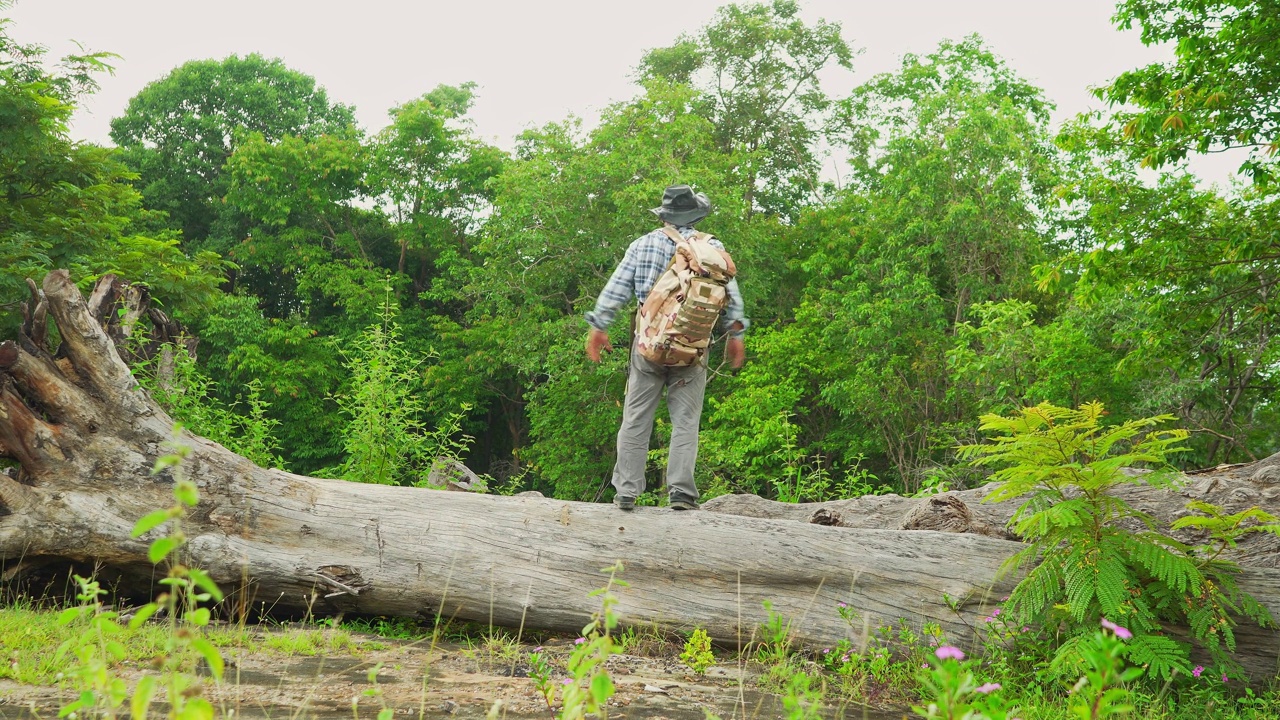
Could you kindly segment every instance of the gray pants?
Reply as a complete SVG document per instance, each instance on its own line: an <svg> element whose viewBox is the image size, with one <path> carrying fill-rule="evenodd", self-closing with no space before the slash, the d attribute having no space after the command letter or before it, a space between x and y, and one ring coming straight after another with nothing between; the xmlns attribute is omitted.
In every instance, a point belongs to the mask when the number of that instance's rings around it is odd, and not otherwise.
<svg viewBox="0 0 1280 720"><path fill-rule="evenodd" d="M697 456L699 427L707 376L706 364L700 363L687 367L666 367L652 363L639 354L633 343L626 393L623 418L617 438L617 459L612 480L617 496L635 498L646 490L645 471L655 413L665 386L672 430L667 469L667 484L671 500L697 501L699 495L694 479L694 468Z"/></svg>

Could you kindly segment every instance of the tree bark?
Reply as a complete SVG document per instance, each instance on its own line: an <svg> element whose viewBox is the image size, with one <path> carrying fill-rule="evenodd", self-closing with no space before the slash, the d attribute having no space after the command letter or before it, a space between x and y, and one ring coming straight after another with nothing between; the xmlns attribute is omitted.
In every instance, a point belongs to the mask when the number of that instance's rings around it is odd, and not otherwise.
<svg viewBox="0 0 1280 720"><path fill-rule="evenodd" d="M976 649L975 629L1017 579L997 577L1000 564L1021 546L1013 541L974 533L902 532L893 525L913 500L879 498L839 507L835 526L790 521L815 508L770 506L771 518L728 513L734 498L708 504L725 512L678 512L644 507L627 514L610 506L531 497L500 497L316 479L258 467L214 443L185 432L178 439L192 450L180 470L198 485L202 497L184 522L188 559L253 607L419 617L443 616L515 626L577 633L599 603L587 594L606 582L599 569L621 560L627 587L615 589L623 622L686 629L699 626L726 644L747 643L767 616L765 602L791 621L795 642L827 647L844 638L861 647L878 628L904 620L915 627L937 621L951 643ZM94 562L136 579L157 576L145 554L154 532L135 540L129 534L138 517L171 504L172 473L150 473L172 437L173 421L140 386L65 271L55 271L43 282L43 295L63 343L55 355L33 340L28 322L18 342L0 343L0 452L22 464L18 478L0 472L0 560L7 578L44 563ZM1256 678L1275 675L1277 636L1259 631L1241 633L1242 661ZM1280 616L1280 573L1261 571L1253 564L1243 584ZM840 617L839 602L856 610L852 623ZM974 514L986 519L987 506L974 505Z"/></svg>

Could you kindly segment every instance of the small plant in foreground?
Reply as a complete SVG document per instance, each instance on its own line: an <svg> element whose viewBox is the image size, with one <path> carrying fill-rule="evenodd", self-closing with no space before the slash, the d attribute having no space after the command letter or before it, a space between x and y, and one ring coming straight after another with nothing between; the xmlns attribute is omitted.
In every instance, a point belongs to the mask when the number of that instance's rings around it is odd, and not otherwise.
<svg viewBox="0 0 1280 720"><path fill-rule="evenodd" d="M819 720L822 716L822 702L824 695L821 680L815 685L814 680L808 673L801 671L796 671L789 678L783 695L781 699L786 720Z"/></svg>
<svg viewBox="0 0 1280 720"><path fill-rule="evenodd" d="M1129 630L1105 619L1100 621L1104 629L1095 631L1090 639L1080 645L1080 661L1084 666L1084 674L1073 687L1070 708L1071 713L1081 720L1093 720L1127 714L1133 710L1133 706L1129 703L1130 695L1126 685L1140 677L1145 671L1140 667L1124 667L1125 641L1133 637Z"/></svg>
<svg viewBox="0 0 1280 720"><path fill-rule="evenodd" d="M758 630L761 639L756 642L756 660L768 666L773 666L787 663L790 659L792 653L791 644L791 621L782 614L774 610L772 603L767 600L762 603L768 617Z"/></svg>
<svg viewBox="0 0 1280 720"><path fill-rule="evenodd" d="M353 717L357 720L359 716L358 707L361 696L372 698L378 702L380 708L376 720L391 720L395 713L394 709L387 707L381 688L378 683L377 677L382 667L382 663L378 663L368 671L367 677L370 687L362 691L361 695L354 696L352 702Z"/></svg>
<svg viewBox="0 0 1280 720"><path fill-rule="evenodd" d="M202 659L206 662L215 681L221 681L225 664L216 647L203 635L202 629L210 623L211 611L199 604L212 600L221 601L222 593L206 572L183 563L180 554L186 542L181 523L188 509L197 506L199 495L196 485L183 477L181 464L191 449L177 442L173 452L158 459L152 472L157 475L168 469L172 471L174 506L148 514L138 521L132 531L133 537L139 537L166 523L171 523L169 533L153 540L147 554L153 564L169 561L168 574L159 582L169 588L154 601L140 608L129 625L135 629L161 609L167 612L169 631L163 652L157 661L165 680L170 718L204 720L213 717L214 708L201 694L198 680L190 671ZM147 675L137 683L131 707L135 717L145 717L155 690L155 677Z"/></svg>
<svg viewBox="0 0 1280 720"><path fill-rule="evenodd" d="M927 720L1014 720L1014 712L998 692L1001 688L1000 684L991 682L979 684L974 676L972 661L966 661L964 653L958 648L946 645L936 648L934 660L926 664L918 677L921 686L928 699L927 705L913 707L914 711Z"/></svg>
<svg viewBox="0 0 1280 720"><path fill-rule="evenodd" d="M619 620L614 607L618 601L611 591L615 585L625 587L626 583L616 578L624 570L622 562L601 570L610 574L606 586L591 592L589 597L601 597L601 609L583 629L583 635L575 641L575 648L568 659L567 667L571 677L564 681L562 690L563 704L560 715L561 720L579 720L592 713L601 720L608 717L607 703L615 692L615 687L605 667L609 658L620 650L614 639L613 630L617 627Z"/></svg>
<svg viewBox="0 0 1280 720"><path fill-rule="evenodd" d="M715 663L715 657L711 649L710 639L705 630L701 628L696 628L688 639L680 656L680 660L689 668L698 675L702 675Z"/></svg>
<svg viewBox="0 0 1280 720"><path fill-rule="evenodd" d="M85 628L79 635L62 643L57 650L55 658L60 659L70 651L76 660L66 672L80 691L77 699L63 707L59 714L60 718L75 713L112 718L129 693L124 680L112 674L111 665L125 657L125 649L117 638L122 629L117 621L118 613L104 608L99 597L105 593L97 581L76 575L75 580L80 585L79 605L64 610L59 616L58 623L64 626L77 621L85 622Z"/></svg>
<svg viewBox="0 0 1280 720"><path fill-rule="evenodd" d="M554 678L554 670L544 655L542 647L537 647L527 655L530 668L529 674L538 692L547 704L548 710L554 709L558 685Z"/></svg>

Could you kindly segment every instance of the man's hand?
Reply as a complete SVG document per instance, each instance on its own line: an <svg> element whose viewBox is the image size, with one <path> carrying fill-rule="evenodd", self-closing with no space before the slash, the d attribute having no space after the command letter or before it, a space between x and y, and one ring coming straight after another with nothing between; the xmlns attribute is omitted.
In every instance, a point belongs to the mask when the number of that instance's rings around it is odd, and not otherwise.
<svg viewBox="0 0 1280 720"><path fill-rule="evenodd" d="M732 368L737 369L743 365L745 358L745 349L742 337L731 337L727 339L725 354Z"/></svg>
<svg viewBox="0 0 1280 720"><path fill-rule="evenodd" d="M589 360L596 363L600 362L601 358L601 351L612 351L612 346L607 333L601 330L593 328L587 337L585 351Z"/></svg>

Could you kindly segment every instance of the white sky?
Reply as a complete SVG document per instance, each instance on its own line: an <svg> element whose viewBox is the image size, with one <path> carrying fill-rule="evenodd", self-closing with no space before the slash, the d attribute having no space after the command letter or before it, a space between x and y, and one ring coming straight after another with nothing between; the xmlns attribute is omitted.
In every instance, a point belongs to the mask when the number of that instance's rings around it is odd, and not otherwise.
<svg viewBox="0 0 1280 720"><path fill-rule="evenodd" d="M76 116L72 134L79 139L109 144L109 122L143 86L189 60L258 52L315 77L333 99L354 106L363 127L373 132L386 124L386 111L443 83L477 82L479 96L471 114L480 136L508 149L520 130L576 114L593 123L602 107L634 95L630 76L645 49L669 44L681 32L694 32L709 22L724 0L450 0L308 0L16 0L9 33L19 41L46 44L57 57L76 49L72 39L92 50L118 53L117 70ZM840 22L847 42L865 52L854 61L854 72L829 72L824 79L828 92L837 97L875 73L894 70L904 52L928 53L942 40L977 32L1021 75L1042 87L1057 106L1056 121L1102 105L1087 91L1125 70L1170 55L1169 49L1143 47L1136 32L1120 32L1110 23L1114 0L801 0L804 18ZM1198 160L1193 168L1208 181L1224 181L1241 158L1217 156Z"/></svg>

